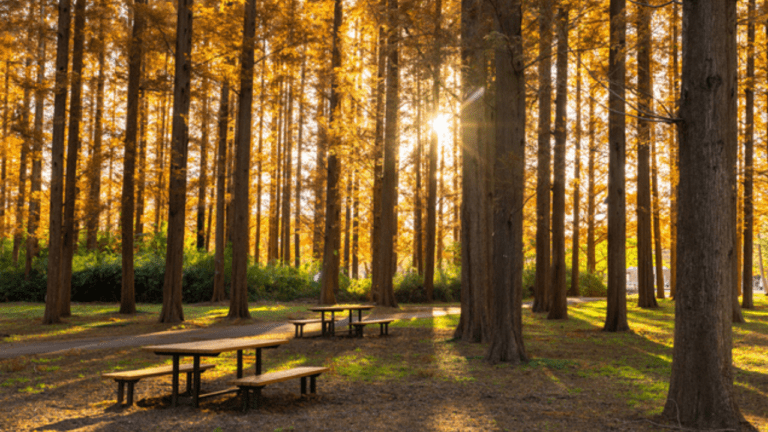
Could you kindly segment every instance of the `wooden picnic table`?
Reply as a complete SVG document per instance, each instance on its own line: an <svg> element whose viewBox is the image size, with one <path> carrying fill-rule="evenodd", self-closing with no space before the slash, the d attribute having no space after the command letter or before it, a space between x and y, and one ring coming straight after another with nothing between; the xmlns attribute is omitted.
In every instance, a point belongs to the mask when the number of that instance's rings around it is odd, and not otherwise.
<svg viewBox="0 0 768 432"><path fill-rule="evenodd" d="M255 349L256 362L255 367L255 374L259 375L262 371L262 363L261 350L265 348L276 348L281 345L290 342L286 339L272 339L266 340L238 338L221 339L141 347L143 350L153 352L158 355L169 355L173 357L172 400L172 406L177 407L179 391L179 361L181 357L193 356L193 375L192 398L194 407L199 407L199 399L238 391L237 387L201 395L200 390L200 357L215 357L224 352L237 351L237 378L243 378L243 350L250 349Z"/></svg>
<svg viewBox="0 0 768 432"><path fill-rule="evenodd" d="M307 309L314 312L320 312L321 316L322 330L322 336L335 336L335 312L341 312L349 310L349 335L353 335L353 314L355 310L358 312L358 321L362 321L362 311L373 309L375 305L347 305L343 306L320 306ZM325 315L326 311L330 313L330 320L326 322Z"/></svg>

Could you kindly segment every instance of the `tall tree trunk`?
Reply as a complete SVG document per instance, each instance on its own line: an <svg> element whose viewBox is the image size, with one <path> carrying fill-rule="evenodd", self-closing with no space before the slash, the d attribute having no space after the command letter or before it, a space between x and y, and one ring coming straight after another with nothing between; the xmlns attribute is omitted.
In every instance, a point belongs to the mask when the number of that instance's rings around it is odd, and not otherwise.
<svg viewBox="0 0 768 432"><path fill-rule="evenodd" d="M4 90L5 91L3 107L3 123L2 128L3 140L3 144L0 148L2 155L2 159L0 163L0 253L4 253L4 241L7 234L6 214L7 196L7 162L9 150L7 146L8 134L9 112L9 80L10 82L9 68L10 60L6 60L5 65Z"/></svg>
<svg viewBox="0 0 768 432"><path fill-rule="evenodd" d="M354 182L352 194L353 196L352 212L353 210L352 241L351 252L352 256L351 265L351 273L350 277L354 279L359 279L359 220L360 216L359 212L360 204L359 198L360 188L360 175L358 170L356 169L354 173Z"/></svg>
<svg viewBox="0 0 768 432"><path fill-rule="evenodd" d="M146 167L146 131L149 113L148 102L144 92L141 91L139 97L141 102L140 115L138 160L137 179L136 206L135 219L135 231L134 235L138 242L142 244L143 230L143 216L145 208Z"/></svg>
<svg viewBox="0 0 768 432"><path fill-rule="evenodd" d="M50 189L49 240L49 251L47 275L46 305L42 324L52 324L60 322L60 306L59 297L61 290L62 250L62 219L64 147L66 112L71 11L69 0L60 0L58 6L59 10L57 40L56 74L54 92L54 109L52 143Z"/></svg>
<svg viewBox="0 0 768 432"><path fill-rule="evenodd" d="M159 321L165 323L176 323L184 320L182 304L183 250L185 225L187 180L186 175L189 133L187 121L190 103L191 47L193 16L192 12L193 0L179 0L178 6L173 105L171 144L171 157L168 195L169 199L166 261L166 266L163 290L163 304Z"/></svg>
<svg viewBox="0 0 768 432"><path fill-rule="evenodd" d="M590 84L588 108L589 112L588 129L588 154L587 175L588 179L587 202L587 272L594 274L596 270L595 241L595 216L596 212L595 177L595 157L597 150L595 143L595 91L596 85Z"/></svg>
<svg viewBox="0 0 768 432"><path fill-rule="evenodd" d="M302 182L302 160L304 119L305 112L304 93L304 89L306 77L306 55L302 64L300 86L298 101L299 118L298 123L297 151L296 174L296 189L295 191L296 199L294 219L294 266L299 269L301 262L300 240L301 218L301 204Z"/></svg>
<svg viewBox="0 0 768 432"><path fill-rule="evenodd" d="M46 48L44 19L45 15L44 4L40 3L40 23L38 39L37 66L37 71L35 95L35 112L34 119L31 157L32 161L29 202L29 209L27 231L27 244L25 258L25 279L29 278L32 268L33 257L37 256L39 252L38 229L40 224L41 212L42 168L44 107L45 53Z"/></svg>
<svg viewBox="0 0 768 432"><path fill-rule="evenodd" d="M737 80L736 3L707 0L696 1L684 0L685 25L683 29L684 46L679 130L680 160L678 250L678 268L679 284L676 299L673 357L669 391L663 415L677 426L700 429L755 430L744 419L738 408L733 388L732 339L730 301L734 284L733 274L736 188L735 175L737 140Z"/></svg>
<svg viewBox="0 0 768 432"><path fill-rule="evenodd" d="M227 151L227 134L229 119L229 82L225 79L221 86L221 92L218 119L217 157L216 162L216 222L214 263L215 261L214 286L211 302L220 302L226 300L225 281L225 265L224 261L225 247L225 186Z"/></svg>
<svg viewBox="0 0 768 432"><path fill-rule="evenodd" d="M327 169L326 161L327 157L327 124L324 119L325 103L325 98L321 95L318 99L316 119L317 126L315 171L313 185L314 195L312 253L313 259L318 260L321 258L322 241L324 236L325 202L324 190L325 176Z"/></svg>
<svg viewBox="0 0 768 432"><path fill-rule="evenodd" d="M343 249L343 257L342 268L345 275L349 276L350 266L350 253L352 216L352 186L354 179L354 171L347 176L344 208L345 212L344 236Z"/></svg>
<svg viewBox="0 0 768 432"><path fill-rule="evenodd" d="M745 322L739 302L739 297L742 293L741 288L742 253L743 251L741 234L742 224L742 203L741 196L742 190L739 178L739 174L742 170L742 148L740 144L737 144L736 157L736 162L734 166L735 185L735 213L734 222L735 230L734 243L735 259L731 261L732 265L733 278L732 281L733 285L732 306L732 322L737 323L741 323ZM737 137L738 135L738 125L737 127Z"/></svg>
<svg viewBox="0 0 768 432"><path fill-rule="evenodd" d="M137 130L141 101L139 100L140 94L143 48L144 19L143 0L135 0L133 15L133 33L129 48L129 64L127 102L125 143L121 205L122 261L122 282L120 314L135 314L134 257L134 184L137 135Z"/></svg>
<svg viewBox="0 0 768 432"><path fill-rule="evenodd" d="M626 313L626 219L625 184L625 147L626 143L625 132L625 71L626 19L625 0L610 0L610 52L608 77L610 81L609 106L609 169L608 192L608 293L605 331L624 331L629 329Z"/></svg>
<svg viewBox="0 0 768 432"><path fill-rule="evenodd" d="M293 123L294 87L294 82L291 69L288 81L286 96L287 103L285 119L284 162L281 207L281 224L280 241L282 254L281 259L283 265L290 266L291 250L290 246L291 234L291 220L292 170L293 137L294 137Z"/></svg>
<svg viewBox="0 0 768 432"><path fill-rule="evenodd" d="M371 233L371 244L372 272L380 259L381 253L381 220L382 216L381 201L383 170L384 144L384 99L387 55L385 21L386 0L381 0L378 4L381 10L381 21L377 23L378 27L377 52L376 60L377 76L374 89L375 93L375 122L373 156L372 226ZM372 286L371 295L373 302L378 300L378 290Z"/></svg>
<svg viewBox="0 0 768 432"><path fill-rule="evenodd" d="M461 194L459 188L459 184L460 172L459 167L462 163L461 158L461 154L459 151L459 136L460 128L458 122L460 116L461 106L459 101L452 117L453 129L452 151L453 155L452 185L453 189L452 212L452 236L454 244L460 242L460 228L461 224L460 217L460 212ZM454 265L460 265L461 261L460 256L460 248L456 248L453 257L453 261ZM455 79L456 87L456 95L460 90L458 83L458 78Z"/></svg>
<svg viewBox="0 0 768 432"><path fill-rule="evenodd" d="M208 96L209 90L209 82L208 77L204 74L202 82L202 104L200 128L201 129L200 146L200 171L198 183L197 222L196 237L196 245L198 250L203 250L205 247L205 215L206 201L207 179L207 169L208 136L209 100Z"/></svg>
<svg viewBox="0 0 768 432"><path fill-rule="evenodd" d="M678 171L678 144L677 140L678 136L677 131L670 131L669 137L670 181L670 296L672 299L676 298L677 264L677 225L678 217L677 213L678 189L679 176ZM672 16L670 20L670 24L672 28L670 32L671 40L671 57L672 69L669 84L669 91L672 95L674 106L673 112L677 113L679 108L678 91L678 84L679 79L678 68L678 4L674 2L672 10Z"/></svg>
<svg viewBox="0 0 768 432"><path fill-rule="evenodd" d="M335 293L338 289L341 227L339 180L340 176L340 168L337 154L340 146L337 122L341 120L336 117L340 114L341 102L339 90L340 80L339 72L341 67L341 39L339 34L342 18L342 0L334 0L334 16L332 34L332 48L330 110L328 117L329 138L327 166L325 226L320 300L321 304L336 304Z"/></svg>
<svg viewBox="0 0 768 432"><path fill-rule="evenodd" d="M398 132L399 112L399 23L398 0L388 0L388 10L389 32L387 36L387 58L388 62L386 82L386 100L381 197L381 232L379 240L380 246L379 262L373 262L372 290L376 292L378 304L388 307L397 307L397 302L394 296L393 277L393 271L396 265L394 244L397 231L396 201L397 197L397 157L399 141Z"/></svg>
<svg viewBox="0 0 768 432"><path fill-rule="evenodd" d="M576 80L576 116L574 146L574 169L573 192L573 213L572 236L571 273L571 284L567 293L568 296L580 296L580 286L579 282L580 270L580 229L581 169L581 155L582 121L581 86L582 77L581 74L581 52L578 52L576 69L577 73Z"/></svg>
<svg viewBox="0 0 768 432"><path fill-rule="evenodd" d="M250 182L249 177L250 163L254 65L254 41L256 26L256 0L248 0L245 5L242 52L241 56L240 87L236 144L235 180L233 202L234 223L231 230L235 233L248 233L249 215L249 190ZM248 300L247 270L249 235L232 235L232 284L228 319L249 318Z"/></svg>
<svg viewBox="0 0 768 432"><path fill-rule="evenodd" d="M156 189L155 202L154 231L157 236L162 220L161 214L164 210L163 190L165 189L164 181L166 136L167 123L168 101L167 93L163 90L161 101L161 118L159 136L156 145L158 148L156 160ZM167 54L166 57L166 64L165 69L167 74Z"/></svg>
<svg viewBox="0 0 768 432"><path fill-rule="evenodd" d="M415 97L416 109L416 121L415 126L417 138L415 144L414 170L415 174L413 206L414 227L413 234L413 264L419 275L423 275L423 230L422 188L423 150L422 130L423 126L423 104L421 86L421 79L417 77L416 80L417 89Z"/></svg>
<svg viewBox="0 0 768 432"><path fill-rule="evenodd" d="M753 296L753 239L754 223L753 186L754 166L753 162L754 144L754 85L755 51L754 47L755 31L755 0L749 0L748 5L747 38L747 64L745 90L745 120L743 199L744 212L743 243L743 259L742 282L743 290L742 309L754 309Z"/></svg>
<svg viewBox="0 0 768 432"><path fill-rule="evenodd" d="M522 296L523 248L523 215L525 174L525 82L522 37L522 9L520 0L504 0L497 10L498 28L508 41L496 48L496 135L493 176L494 181L493 218L493 260L491 321L492 325L490 345L486 357L491 363L506 362L517 364L527 361L522 334Z"/></svg>
<svg viewBox="0 0 768 432"><path fill-rule="evenodd" d="M265 89L266 61L262 61L260 68L260 83L259 106L259 124L257 156L257 172L256 219L254 255L254 262L258 265L260 262L261 236L262 203L263 181L262 171L264 155L263 154L263 129L265 105ZM266 51L266 39L261 50Z"/></svg>
<svg viewBox="0 0 768 432"><path fill-rule="evenodd" d="M533 312L547 312L550 306L549 301L551 287L550 234L550 194L551 186L550 182L551 146L551 96L552 91L551 74L553 5L551 0L540 0L538 21L539 25L539 55L538 70L539 74L538 83L538 132L536 210L536 269L534 291Z"/></svg>
<svg viewBox="0 0 768 432"><path fill-rule="evenodd" d="M488 148L490 144L487 108L488 101L485 92L487 81L486 60L484 54L484 39L487 31L482 1L462 2L461 21L462 104L461 117L462 151L461 258L461 315L453 337L469 342L486 342L491 334L489 327L489 293L492 280L492 239L489 224L493 219L488 194L487 176L491 168Z"/></svg>
<svg viewBox="0 0 768 432"><path fill-rule="evenodd" d="M437 204L438 208L437 210L436 257L437 267L441 269L443 268L443 257L445 248L444 243L445 233L444 210L444 206L446 199L445 182L444 177L442 174L439 179L438 190L439 197L441 197ZM445 150L446 146L442 146L440 152L441 150L438 172L444 172L445 168Z"/></svg>
<svg viewBox="0 0 768 432"><path fill-rule="evenodd" d="M651 133L651 156L652 196L653 235L654 243L656 291L657 298L661 299L665 299L665 289L662 242L661 237L661 228L660 207L658 179L657 150L655 133Z"/></svg>
<svg viewBox="0 0 768 432"><path fill-rule="evenodd" d="M435 251L437 218L436 214L437 198L437 157L438 137L436 129L431 127L430 141L428 153L428 164L427 209L425 256L424 281L425 296L428 302L433 301L434 293ZM435 21L432 66L433 79L432 84L432 115L433 121L438 117L440 109L440 93L442 58L440 50L440 41L442 10L442 0L435 0ZM439 247L438 257L442 256L442 247ZM441 197L444 197L441 187ZM442 235L440 241L442 246Z"/></svg>
<svg viewBox="0 0 768 432"><path fill-rule="evenodd" d="M637 242L638 264L638 307L659 307L654 294L652 237L651 224L650 146L652 122L646 119L652 109L652 73L651 56L652 42L651 25L652 13L649 7L637 5L636 22L638 38L637 59L638 92L637 101L637 127L638 131L637 144Z"/></svg>

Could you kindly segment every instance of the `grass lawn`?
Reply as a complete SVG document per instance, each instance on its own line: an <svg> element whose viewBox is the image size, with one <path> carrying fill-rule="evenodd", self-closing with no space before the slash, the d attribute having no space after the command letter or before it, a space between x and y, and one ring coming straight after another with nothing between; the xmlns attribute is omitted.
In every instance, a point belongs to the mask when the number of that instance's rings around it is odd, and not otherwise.
<svg viewBox="0 0 768 432"><path fill-rule="evenodd" d="M305 365L324 365L332 370L318 379L318 396L307 399L298 398L298 382L287 382L265 388L262 407L241 415L239 397L232 395L204 401L198 411L188 406L169 408L170 378L144 380L137 384L137 405L122 409L114 407L116 383L99 379L102 372L164 364L170 360L135 348L109 351L84 350L0 360L0 400L7 414L0 416L0 430L169 430L229 431L244 430L284 431L291 430L512 430L661 430L658 417L666 398L671 364L674 302L660 300L660 309L644 310L636 307L636 297L628 298L630 332L612 334L601 331L605 314L605 300L568 306L569 320L548 322L543 315L523 311L524 339L531 361L523 366L489 365L482 359L487 346L453 341L451 336L459 315L398 320L390 326L390 337L380 338L377 331L368 330L364 339L340 338L329 340L317 338L300 339L264 353L266 371ZM75 338L156 331L158 306L140 305L141 314L129 319L116 315L116 305L76 305L65 325L42 327L39 322L43 306L28 304L0 304L0 332L14 335L3 344ZM736 399L745 417L760 430L768 431L768 298L756 295L756 310L743 312L748 323L733 326L733 352ZM185 326L226 326L226 305L187 305ZM307 304L252 304L253 321L278 321L304 315ZM204 388L224 388L235 372L234 352L203 360L217 365L203 376ZM245 365L252 368L252 352Z"/></svg>

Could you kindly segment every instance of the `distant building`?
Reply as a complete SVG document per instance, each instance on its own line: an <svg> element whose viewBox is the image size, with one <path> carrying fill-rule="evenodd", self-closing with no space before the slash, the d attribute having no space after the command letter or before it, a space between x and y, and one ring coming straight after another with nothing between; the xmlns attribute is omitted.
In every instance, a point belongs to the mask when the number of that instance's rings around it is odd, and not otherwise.
<svg viewBox="0 0 768 432"><path fill-rule="evenodd" d="M632 293L637 292L638 286L638 267L629 267L626 272L627 282L627 291ZM671 276L670 269L663 267L663 272L664 282L665 288L669 288L669 283ZM653 270L654 278L654 287L655 285L656 270L654 266Z"/></svg>

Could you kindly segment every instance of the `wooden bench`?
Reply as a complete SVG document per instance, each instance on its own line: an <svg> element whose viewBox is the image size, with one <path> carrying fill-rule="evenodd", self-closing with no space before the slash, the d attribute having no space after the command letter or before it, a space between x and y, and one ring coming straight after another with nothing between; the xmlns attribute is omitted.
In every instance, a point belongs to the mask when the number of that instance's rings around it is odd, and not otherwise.
<svg viewBox="0 0 768 432"><path fill-rule="evenodd" d="M395 320L393 319L374 319L370 320L357 321L350 323L355 329L355 335L358 337L363 337L363 330L366 325L371 324L380 324L380 335L384 336L388 335L388 325Z"/></svg>
<svg viewBox="0 0 768 432"><path fill-rule="evenodd" d="M296 378L301 378L301 395L307 394L307 377L310 377L310 394L316 394L316 377L325 372L329 371L329 368L323 367L299 367L291 369L240 378L230 382L230 384L237 386L240 390L243 402L243 411L247 413L250 403L250 389L255 390L257 407L262 388L267 385L281 382Z"/></svg>
<svg viewBox="0 0 768 432"><path fill-rule="evenodd" d="M303 330L305 325L308 324L321 323L321 319L297 319L293 320L288 321L295 326L295 338L303 338Z"/></svg>
<svg viewBox="0 0 768 432"><path fill-rule="evenodd" d="M102 378L112 378L118 383L117 400L118 405L122 405L125 384L128 384L127 393L127 406L133 405L134 387L135 383L144 378L148 378L153 377L173 374L173 366L169 365L135 370L106 373L102 374ZM178 371L187 373L187 393L191 393L193 364L181 364ZM213 364L200 364L200 371L202 372L215 367Z"/></svg>

